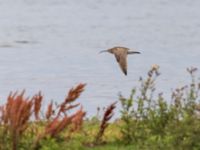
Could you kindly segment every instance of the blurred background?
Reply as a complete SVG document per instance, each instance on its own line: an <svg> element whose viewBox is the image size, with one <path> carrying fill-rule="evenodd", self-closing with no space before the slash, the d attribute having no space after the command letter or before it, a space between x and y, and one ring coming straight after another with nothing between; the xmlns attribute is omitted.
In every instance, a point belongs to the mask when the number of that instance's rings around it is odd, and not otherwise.
<svg viewBox="0 0 200 150"><path fill-rule="evenodd" d="M78 0L5 0L7 1L0 0L0 104L4 103L10 91L20 91L26 88L26 95L31 96L40 90L43 92L46 102L53 100L58 102L62 101L71 87L81 82L87 84L86 90L82 95L79 100L84 106L87 111L88 115L95 114L97 106L101 107L106 106L114 101L118 100L118 94L121 93L125 96L129 95L132 88L136 87L140 76L145 77L147 72L153 64L159 64L161 75L157 81L158 93L163 91L168 98L170 91L178 86L185 85L190 80L189 76L186 72L186 68L192 66L200 68L200 6L200 0L127 0L86 0L82 1ZM107 54L98 54L100 50L108 49L115 46L124 46L134 50L141 51L141 55L128 56L128 76L124 76L115 60L114 56Z"/></svg>

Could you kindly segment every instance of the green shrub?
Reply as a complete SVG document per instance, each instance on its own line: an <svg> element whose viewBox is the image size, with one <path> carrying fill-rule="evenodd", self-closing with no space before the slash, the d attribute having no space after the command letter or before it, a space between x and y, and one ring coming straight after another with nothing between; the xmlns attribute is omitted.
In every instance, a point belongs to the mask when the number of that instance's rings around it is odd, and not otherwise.
<svg viewBox="0 0 200 150"><path fill-rule="evenodd" d="M198 99L199 94L200 90L200 83L197 82L195 76L196 68L187 69L187 70L191 76L191 84L177 89L172 92L171 101L164 99L162 92L155 97L155 82L158 76L159 76L158 67L153 67L148 73L147 79L140 79L141 84L139 89L134 89L131 94L131 96L127 99L121 96L120 95L121 109L121 119L123 123L121 127L121 131L123 138L124 143L130 143L138 145L142 149L200 149L200 143L199 145L200 135L200 105ZM135 91L139 91L138 93Z"/></svg>

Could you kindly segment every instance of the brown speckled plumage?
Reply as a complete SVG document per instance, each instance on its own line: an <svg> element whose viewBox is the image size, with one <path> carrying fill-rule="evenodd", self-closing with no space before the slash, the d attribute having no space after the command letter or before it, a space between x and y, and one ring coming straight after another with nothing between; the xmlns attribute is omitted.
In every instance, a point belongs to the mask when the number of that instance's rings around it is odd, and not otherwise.
<svg viewBox="0 0 200 150"><path fill-rule="evenodd" d="M127 55L130 54L140 54L140 52L133 51L129 51L129 48L123 47L114 47L112 48L111 48L107 50L101 51L102 52L108 52L114 54L117 61L121 69L126 76L127 74Z"/></svg>

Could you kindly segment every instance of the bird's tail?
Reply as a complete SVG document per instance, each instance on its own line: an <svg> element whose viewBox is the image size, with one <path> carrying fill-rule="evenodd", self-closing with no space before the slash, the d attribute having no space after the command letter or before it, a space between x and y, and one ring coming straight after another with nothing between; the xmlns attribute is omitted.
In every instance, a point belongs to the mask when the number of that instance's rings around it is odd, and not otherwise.
<svg viewBox="0 0 200 150"><path fill-rule="evenodd" d="M128 51L128 54L142 54L140 52L134 51Z"/></svg>

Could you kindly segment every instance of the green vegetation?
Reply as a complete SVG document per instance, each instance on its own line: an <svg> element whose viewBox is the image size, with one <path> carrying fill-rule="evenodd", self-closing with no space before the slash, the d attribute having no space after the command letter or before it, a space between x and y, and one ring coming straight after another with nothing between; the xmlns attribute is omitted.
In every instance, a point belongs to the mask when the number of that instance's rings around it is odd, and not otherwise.
<svg viewBox="0 0 200 150"><path fill-rule="evenodd" d="M84 90L86 84L80 84L76 87L71 89L68 93L64 101L60 104L50 103L45 111L41 111L43 96L40 92L31 98L25 98L24 92L11 94L8 96L7 103L0 107L0 150L88 150L147 150L151 149L156 150L196 150L200 149L200 104L199 100L200 86L200 82L195 76L197 69L193 68L187 69L191 77L191 84L175 89L171 95L171 99L165 99L162 93L157 94L155 83L160 74L158 66L153 66L148 73L146 78L139 78L140 86L133 89L129 98L124 98L121 94L119 97L119 102L121 105L120 113L121 117L112 122L109 121L113 115L117 103L113 103L105 109L101 120L98 116L88 119L84 119L86 112L80 105L76 100Z"/></svg>

